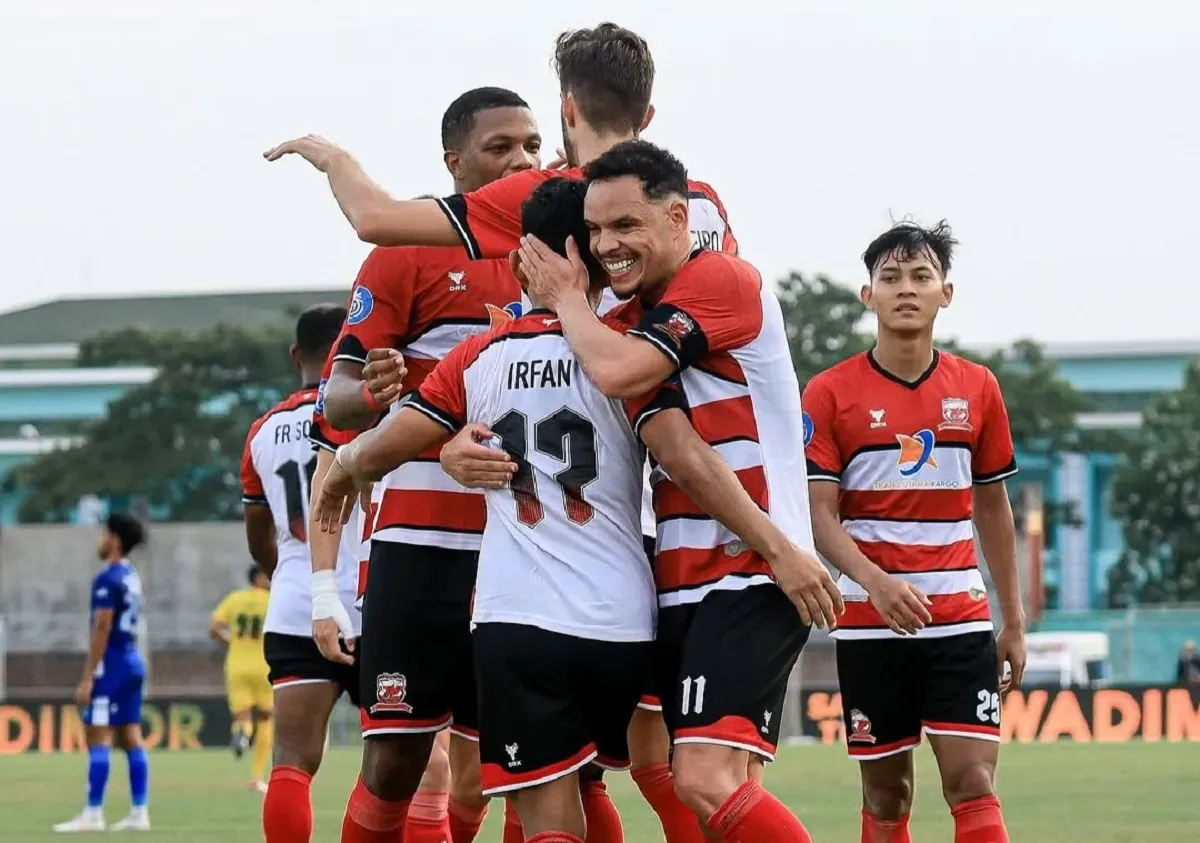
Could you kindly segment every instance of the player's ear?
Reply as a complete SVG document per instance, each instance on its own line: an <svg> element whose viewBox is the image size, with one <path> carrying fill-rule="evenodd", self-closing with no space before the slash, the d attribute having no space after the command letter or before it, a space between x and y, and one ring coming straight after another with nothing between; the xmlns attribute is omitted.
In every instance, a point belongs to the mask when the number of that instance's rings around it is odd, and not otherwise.
<svg viewBox="0 0 1200 843"><path fill-rule="evenodd" d="M645 116L641 124L639 131L645 131L651 122L656 112L653 104L649 104Z"/></svg>
<svg viewBox="0 0 1200 843"><path fill-rule="evenodd" d="M954 293L954 286L952 282L944 281L942 285L942 299L940 303L940 307L945 308L951 304Z"/></svg>
<svg viewBox="0 0 1200 843"><path fill-rule="evenodd" d="M577 118L576 106L574 98L572 94L564 91L561 95L561 111L564 124L568 127L574 129Z"/></svg>
<svg viewBox="0 0 1200 843"><path fill-rule="evenodd" d="M523 291L527 289L528 283L521 270L519 255L518 250L514 250L509 253L509 259L510 269L519 282Z"/></svg>
<svg viewBox="0 0 1200 843"><path fill-rule="evenodd" d="M289 353L293 366L298 370L301 369L301 359L299 346L293 344L290 346Z"/></svg>
<svg viewBox="0 0 1200 843"><path fill-rule="evenodd" d="M668 207L667 211L672 230L675 234L688 231L689 225L689 207L687 201L682 199L673 199Z"/></svg>
<svg viewBox="0 0 1200 843"><path fill-rule="evenodd" d="M862 285L860 289L860 300L867 309L874 312L875 308L873 302L872 287L870 283Z"/></svg>
<svg viewBox="0 0 1200 843"><path fill-rule="evenodd" d="M443 154L444 163L451 176L457 181L462 181L462 176L461 169L462 165L460 153L455 150L445 150Z"/></svg>

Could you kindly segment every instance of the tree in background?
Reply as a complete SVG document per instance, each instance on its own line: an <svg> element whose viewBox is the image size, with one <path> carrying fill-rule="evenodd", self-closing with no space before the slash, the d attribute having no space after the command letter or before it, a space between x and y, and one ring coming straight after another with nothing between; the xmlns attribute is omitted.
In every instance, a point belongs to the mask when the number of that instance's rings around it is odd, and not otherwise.
<svg viewBox="0 0 1200 843"><path fill-rule="evenodd" d="M221 325L199 333L171 333L135 328L99 336L80 345L80 366L150 365L159 370L152 382L133 388L109 404L107 417L82 428L83 445L45 454L14 470L14 484L30 491L19 512L22 521L64 521L83 495L92 494L103 498L126 497L143 500L149 509L166 514L170 520L197 521L240 517L239 468L246 433L255 418L298 385L287 350L293 337L286 323L276 328L238 328Z"/></svg>
<svg viewBox="0 0 1200 843"><path fill-rule="evenodd" d="M840 361L871 348L871 335L859 329L867 312L856 291L835 282L823 275L808 277L794 271L779 282L778 295L787 329L792 360L802 389L812 377Z"/></svg>
<svg viewBox="0 0 1200 843"><path fill-rule="evenodd" d="M1187 368L1182 389L1155 397L1145 409L1139 437L1129 445L1128 458L1117 471L1112 490L1113 512L1122 524L1126 546L1124 554L1109 572L1108 587L1109 604L1118 608L1137 604L1200 601L1200 362L1194 362Z"/></svg>

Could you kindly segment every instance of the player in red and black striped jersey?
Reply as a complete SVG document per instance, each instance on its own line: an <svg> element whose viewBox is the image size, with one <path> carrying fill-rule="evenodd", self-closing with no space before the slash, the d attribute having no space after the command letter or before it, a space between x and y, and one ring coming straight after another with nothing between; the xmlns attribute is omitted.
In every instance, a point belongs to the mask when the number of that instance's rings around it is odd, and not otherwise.
<svg viewBox="0 0 1200 843"><path fill-rule="evenodd" d="M347 810L343 839L358 841L370 838L359 819L368 807L388 815L387 823L407 821L406 839L412 841L416 825L428 826L429 840L472 833L482 820L487 804L479 793L474 719L475 697L468 619L483 517L482 497L455 484L440 469L436 447L422 459L389 475L375 490L368 574L364 579L363 628L355 655L360 665L364 751L361 777ZM487 329L493 321L511 319L521 294L506 260L473 261L463 248L396 247L375 249L364 262L351 293L348 315L334 352L318 412L317 445L340 444L406 399L441 358L463 339ZM441 129L446 162L457 191L467 191L540 163L540 136L526 101L504 88L479 88L463 94L446 110ZM454 732L449 820L444 786L428 792L429 777L416 789L436 734L449 726ZM444 834L438 827L446 821L452 827ZM434 758L443 753L438 739Z"/></svg>
<svg viewBox="0 0 1200 843"><path fill-rule="evenodd" d="M863 255L870 276L860 295L879 320L876 346L815 376L804 389L804 432L817 548L844 574L838 581L848 609L834 633L846 738L850 754L860 761L864 793L862 841L905 841L913 787L912 750L927 733L941 770L943 791L955 818L957 843L1008 841L993 782L1000 737L1000 699L1010 681L1002 674L1007 661L1013 683L1019 683L1025 660L1022 605L1015 556L1015 528L1004 480L1017 472L1007 412L995 377L986 367L933 348L936 312L950 304L954 288L946 279L956 242L944 223L930 229L903 222L876 238ZM995 639L987 594L974 550L976 530L997 590L1005 623Z"/></svg>
<svg viewBox="0 0 1200 843"><path fill-rule="evenodd" d="M592 254L604 265L616 295L632 299L608 317L636 325L625 335L598 320L583 296L586 281L576 254L564 261L532 238L524 238L519 253L531 295L555 311L580 366L606 396L636 401L632 417L638 428L666 413L690 414L695 431L734 469L741 486L787 537L778 548L750 544L697 508L704 490L688 489L668 469L654 486L658 528L656 575L660 610L655 664L664 713L674 741L675 790L709 828L724 839L774 841L809 840L802 823L751 776L751 758L771 759L788 675L807 637L810 623L834 624L842 602L827 571L811 550L803 445L791 433L801 425L799 390L790 361L780 305L752 267L734 256L693 249L688 224L686 168L672 155L643 141L627 141L588 163L585 214Z"/></svg>

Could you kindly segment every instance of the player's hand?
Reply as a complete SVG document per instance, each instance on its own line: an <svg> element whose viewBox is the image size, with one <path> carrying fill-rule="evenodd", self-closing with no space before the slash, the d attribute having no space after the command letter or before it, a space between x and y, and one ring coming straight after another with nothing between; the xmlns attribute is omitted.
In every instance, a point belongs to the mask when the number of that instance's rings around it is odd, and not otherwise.
<svg viewBox="0 0 1200 843"><path fill-rule="evenodd" d="M794 604L804 623L831 630L837 627L837 617L845 611L843 599L827 568L814 553L803 551L791 543L782 556L768 561L780 587Z"/></svg>
<svg viewBox="0 0 1200 843"><path fill-rule="evenodd" d="M265 152L264 157L268 161L276 161L286 155L293 154L300 156L321 172L327 172L334 161L340 158L350 158L349 153L320 136L311 134L303 137L284 142Z"/></svg>
<svg viewBox="0 0 1200 843"><path fill-rule="evenodd" d="M1005 624L997 637L998 672L1000 680L1000 689L1003 694L1020 686L1027 661L1027 654L1024 630L1022 626ZM1005 670L1007 664L1009 671Z"/></svg>
<svg viewBox="0 0 1200 843"><path fill-rule="evenodd" d="M445 472L460 484L469 488L500 489L508 485L518 468L506 451L483 444L495 435L482 423L472 423L463 428L457 435L443 445L440 456L440 462Z"/></svg>
<svg viewBox="0 0 1200 843"><path fill-rule="evenodd" d="M560 147L555 150L556 157L543 168L550 170L555 170L566 169L569 164L566 152Z"/></svg>
<svg viewBox="0 0 1200 843"><path fill-rule="evenodd" d="M527 281L529 296L552 311L557 311L559 302L573 294L587 295L590 285L588 273L572 237L566 239L567 258L560 256L534 236L527 235L521 238L518 255L521 272Z"/></svg>
<svg viewBox="0 0 1200 843"><path fill-rule="evenodd" d="M90 702L93 688L93 679L90 677L85 677L81 679L74 692L74 699L77 705L81 707L87 706Z"/></svg>
<svg viewBox="0 0 1200 843"><path fill-rule="evenodd" d="M322 532L335 533L339 531L341 526L348 522L355 506L359 504L360 489L352 475L335 459L328 469L314 504L312 520L320 525Z"/></svg>
<svg viewBox="0 0 1200 843"><path fill-rule="evenodd" d="M335 570L321 570L311 572L310 589L312 601L312 636L323 657L332 661L352 665L355 646L353 626L348 612L340 600ZM345 640L345 651L340 643Z"/></svg>
<svg viewBox="0 0 1200 843"><path fill-rule="evenodd" d="M398 350L387 348L371 349L367 354L366 363L363 369L363 379L372 400L379 409L385 408L396 402L400 396L404 378L407 372L403 355Z"/></svg>
<svg viewBox="0 0 1200 843"><path fill-rule="evenodd" d="M871 601L891 630L901 635L914 634L932 621L932 616L929 610L932 604L928 597L915 586L908 582L881 572L877 580L869 585L866 590Z"/></svg>

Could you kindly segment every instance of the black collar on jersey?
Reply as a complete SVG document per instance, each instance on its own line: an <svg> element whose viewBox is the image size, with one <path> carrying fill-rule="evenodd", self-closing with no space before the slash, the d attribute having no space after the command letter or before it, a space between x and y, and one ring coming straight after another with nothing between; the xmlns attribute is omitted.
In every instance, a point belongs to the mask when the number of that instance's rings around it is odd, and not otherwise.
<svg viewBox="0 0 1200 843"><path fill-rule="evenodd" d="M319 388L319 383L310 383L302 386L300 391L315 390Z"/></svg>
<svg viewBox="0 0 1200 843"><path fill-rule="evenodd" d="M875 371L882 376L904 387L915 390L931 377L939 364L940 352L934 348L931 363L923 373L914 381L908 381L884 369L874 357L874 347L866 353L868 362Z"/></svg>
<svg viewBox="0 0 1200 843"><path fill-rule="evenodd" d="M525 313L524 316L547 315L554 315L550 309L545 307L538 307L530 310Z"/></svg>

